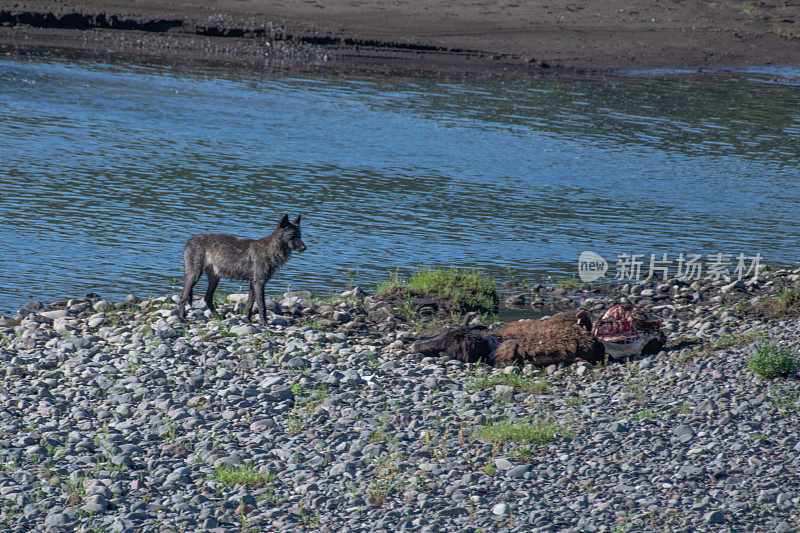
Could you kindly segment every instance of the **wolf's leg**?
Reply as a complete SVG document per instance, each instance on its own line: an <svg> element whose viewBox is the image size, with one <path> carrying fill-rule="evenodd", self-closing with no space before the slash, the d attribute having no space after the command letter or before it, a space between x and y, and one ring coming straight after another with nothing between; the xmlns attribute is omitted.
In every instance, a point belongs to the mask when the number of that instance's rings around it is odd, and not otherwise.
<svg viewBox="0 0 800 533"><path fill-rule="evenodd" d="M198 254L194 247L188 245L184 252L184 286L178 306L178 315L181 320L185 319L187 302L191 305L193 298L193 289L201 277L202 271L202 254Z"/></svg>
<svg viewBox="0 0 800 533"><path fill-rule="evenodd" d="M258 302L259 312L260 317L263 324L267 323L264 291L265 281L255 280L251 283L252 290Z"/></svg>
<svg viewBox="0 0 800 533"><path fill-rule="evenodd" d="M214 275L207 271L208 281L208 287L204 299L209 309L215 317L219 315L214 306L213 301L213 296L216 289L220 280L220 278Z"/></svg>
<svg viewBox="0 0 800 533"><path fill-rule="evenodd" d="M253 307L256 299L252 280L249 285L249 291L248 298L246 306L246 316L248 321L251 322L251 316Z"/></svg>

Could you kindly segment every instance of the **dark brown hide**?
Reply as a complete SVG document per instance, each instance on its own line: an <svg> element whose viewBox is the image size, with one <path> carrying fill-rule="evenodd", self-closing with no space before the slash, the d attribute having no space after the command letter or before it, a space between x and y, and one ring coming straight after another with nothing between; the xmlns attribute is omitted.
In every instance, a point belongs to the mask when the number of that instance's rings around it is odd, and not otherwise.
<svg viewBox="0 0 800 533"><path fill-rule="evenodd" d="M472 331L468 326L462 325L453 328L447 329L435 335L421 338L412 345L411 351L421 353L427 356L445 356L468 363L472 363L481 361L485 362L489 361L491 352L491 344L483 335L487 330Z"/></svg>
<svg viewBox="0 0 800 533"><path fill-rule="evenodd" d="M603 361L604 347L586 328L591 329L591 324L584 310L577 313L564 313L542 320L525 320L506 324L500 332L502 339L493 356L493 363L497 366L504 366L516 363L531 363L538 366L543 366L562 362L569 363L579 359L594 363Z"/></svg>

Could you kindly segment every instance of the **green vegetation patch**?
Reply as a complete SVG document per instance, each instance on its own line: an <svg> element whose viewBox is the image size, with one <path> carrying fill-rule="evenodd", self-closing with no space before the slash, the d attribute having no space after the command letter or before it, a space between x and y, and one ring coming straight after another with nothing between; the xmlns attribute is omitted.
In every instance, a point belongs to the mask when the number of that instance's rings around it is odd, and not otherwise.
<svg viewBox="0 0 800 533"><path fill-rule="evenodd" d="M746 314L773 319L779 319L792 318L800 316L800 291L795 288L785 288L774 295L770 296L766 296L757 303L743 309Z"/></svg>
<svg viewBox="0 0 800 533"><path fill-rule="evenodd" d="M497 294L495 280L486 274L476 270L451 267L446 269L442 268L432 269L428 268L420 269L406 279L394 270L390 279L378 285L375 296L377 300L400 301L411 299L413 304L425 305L439 302L438 306L453 314L460 314L471 311L482 313L497 313L499 300Z"/></svg>
<svg viewBox="0 0 800 533"><path fill-rule="evenodd" d="M481 427L478 431L478 438L483 441L503 443L507 441L512 441L520 445L537 444L543 444L555 439L559 435L564 436L568 433L563 427L550 420L537 420L530 418L514 420L506 419Z"/></svg>
<svg viewBox="0 0 800 533"><path fill-rule="evenodd" d="M751 331L746 333L730 334L721 336L712 342L712 348L715 350L720 350L734 348L741 348L760 340L764 340L767 334L763 331Z"/></svg>
<svg viewBox="0 0 800 533"><path fill-rule="evenodd" d="M748 360L748 369L752 372L766 378L772 378L786 376L794 374L800 369L800 362L796 354L790 349L786 347L782 347L770 342L765 342L758 345L755 354Z"/></svg>
<svg viewBox="0 0 800 533"><path fill-rule="evenodd" d="M466 389L470 391L492 388L498 385L505 385L514 387L517 391L533 394L549 394L552 392L549 384L546 380L534 379L515 373L510 374L494 374L490 376L476 378L466 385Z"/></svg>
<svg viewBox="0 0 800 533"><path fill-rule="evenodd" d="M216 470L212 478L227 486L231 486L239 484L258 488L271 486L274 482L275 478L273 474L256 471L252 465L243 465L239 466L221 465Z"/></svg>

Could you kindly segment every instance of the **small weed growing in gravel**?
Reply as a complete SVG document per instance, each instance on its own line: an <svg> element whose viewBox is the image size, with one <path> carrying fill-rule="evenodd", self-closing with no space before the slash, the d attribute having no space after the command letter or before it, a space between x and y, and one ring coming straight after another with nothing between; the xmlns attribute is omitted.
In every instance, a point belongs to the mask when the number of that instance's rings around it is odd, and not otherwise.
<svg viewBox="0 0 800 533"><path fill-rule="evenodd" d="M511 374L496 374L486 377L480 377L473 380L467 384L466 389L469 391L492 388L498 385L505 385L513 387L521 392L536 394L551 394L550 384L545 380L538 380L529 378L519 374Z"/></svg>
<svg viewBox="0 0 800 533"><path fill-rule="evenodd" d="M47 456L49 457L53 457L59 450L67 448L65 447L67 446L63 444L59 445L46 444L45 448Z"/></svg>
<svg viewBox="0 0 800 533"><path fill-rule="evenodd" d="M236 466L224 465L217 468L212 478L229 487L235 485L240 484L258 488L271 486L274 483L275 477L272 473L257 472L252 465L247 465Z"/></svg>
<svg viewBox="0 0 800 533"><path fill-rule="evenodd" d="M153 336L150 338L146 339L146 344L148 345L155 346L159 346L164 343L163 339L161 337L157 336Z"/></svg>
<svg viewBox="0 0 800 533"><path fill-rule="evenodd" d="M68 492L79 500L82 500L85 494L84 481L84 476L74 471L66 480L66 487Z"/></svg>
<svg viewBox="0 0 800 533"><path fill-rule="evenodd" d="M640 377L638 363L627 361L623 381L627 396L638 404L642 405L648 400L647 391L650 380L650 373Z"/></svg>
<svg viewBox="0 0 800 533"><path fill-rule="evenodd" d="M751 18L759 18L763 15L763 11L753 3L748 1L746 1L741 3L741 11L746 15Z"/></svg>
<svg viewBox="0 0 800 533"><path fill-rule="evenodd" d="M301 520L302 520L304 529L314 529L318 528L321 523L321 517L319 509L313 512L308 510L301 506Z"/></svg>
<svg viewBox="0 0 800 533"><path fill-rule="evenodd" d="M648 409L643 410L634 414L634 419L641 421L642 420L648 420L655 419L658 417L656 413Z"/></svg>
<svg viewBox="0 0 800 533"><path fill-rule="evenodd" d="M430 489L427 484L427 475L423 470L421 472L411 477L409 481L409 488L418 492L426 492Z"/></svg>
<svg viewBox="0 0 800 533"><path fill-rule="evenodd" d="M784 39L791 40L800 40L800 32L793 31L792 29L784 27L777 26L773 29L770 32Z"/></svg>
<svg viewBox="0 0 800 533"><path fill-rule="evenodd" d="M569 397L566 402L568 406L576 407L580 407L584 405L585 401L583 398L579 397Z"/></svg>
<svg viewBox="0 0 800 533"><path fill-rule="evenodd" d="M687 414L691 412L690 408L686 402L682 402L677 408L676 406L675 413L678 414Z"/></svg>
<svg viewBox="0 0 800 533"><path fill-rule="evenodd" d="M368 439L370 443L382 442L386 440L386 436L383 429L380 428L373 431Z"/></svg>
<svg viewBox="0 0 800 533"><path fill-rule="evenodd" d="M796 391L789 391L779 388L770 391L769 398L769 404L780 412L782 416L788 417L800 412L800 394Z"/></svg>
<svg viewBox="0 0 800 533"><path fill-rule="evenodd" d="M256 493L255 498L258 502L264 502L271 507L278 507L284 502L276 493L274 485L274 481L268 481L267 484Z"/></svg>
<svg viewBox="0 0 800 533"><path fill-rule="evenodd" d="M497 469L496 466L491 458L487 458L486 464L484 465L483 470L487 475L492 476L496 473Z"/></svg>
<svg viewBox="0 0 800 533"><path fill-rule="evenodd" d="M396 478L393 474L387 477L379 477L371 479L367 491L367 496L371 504L378 506L382 506L385 504L386 500L396 489Z"/></svg>
<svg viewBox="0 0 800 533"><path fill-rule="evenodd" d="M223 320L219 318L214 318L220 330L216 332L217 337L237 337L237 335L231 331L231 325Z"/></svg>
<svg viewBox="0 0 800 533"><path fill-rule="evenodd" d="M614 526L611 530L611 533L626 533L630 530L631 526L626 519L621 519L616 522Z"/></svg>
<svg viewBox="0 0 800 533"><path fill-rule="evenodd" d="M175 440L177 433L177 425L175 421L164 416L163 420L164 424L164 429L161 435L162 438L171 441Z"/></svg>
<svg viewBox="0 0 800 533"><path fill-rule="evenodd" d="M761 331L724 335L715 340L712 346L714 350L719 350L733 348L741 348L759 340L763 340L766 336L765 332Z"/></svg>
<svg viewBox="0 0 800 533"><path fill-rule="evenodd" d="M706 353L700 348L694 348L692 349L686 348L674 356L674 359L677 364L687 364L701 354Z"/></svg>
<svg viewBox="0 0 800 533"><path fill-rule="evenodd" d="M771 342L766 342L757 344L755 354L748 360L748 369L752 372L766 378L771 378L790 375L796 373L800 367L800 362L792 350L786 347L779 346Z"/></svg>
<svg viewBox="0 0 800 533"><path fill-rule="evenodd" d="M772 297L773 301L780 305L787 307L800 300L800 292L796 289L783 289Z"/></svg>
<svg viewBox="0 0 800 533"><path fill-rule="evenodd" d="M135 375L138 370L138 369L142 367L142 363L140 362L134 362L132 361L128 363L128 370L131 375Z"/></svg>
<svg viewBox="0 0 800 533"><path fill-rule="evenodd" d="M325 325L321 319L314 319L312 320L306 320L304 325L311 327L315 331L324 331L330 329Z"/></svg>
<svg viewBox="0 0 800 533"><path fill-rule="evenodd" d="M293 435L299 433L309 424L310 420L318 406L322 404L327 397L328 392L325 386L319 387L309 390L304 389L301 384L292 384L291 389L295 396L295 402L292 410L287 413L287 422L289 433Z"/></svg>
<svg viewBox="0 0 800 533"><path fill-rule="evenodd" d="M748 305L744 312L752 314L769 318L775 318L780 319L797 317L800 313L800 291L795 288L784 288L774 295L764 297L757 303Z"/></svg>
<svg viewBox="0 0 800 533"><path fill-rule="evenodd" d="M3 471L8 472L13 472L17 469L18 465L18 460L17 456L12 455L3 463L2 467Z"/></svg>
<svg viewBox="0 0 800 533"><path fill-rule="evenodd" d="M535 451L534 447L527 445L520 445L515 449L514 453L514 457L521 460L526 461L530 460L533 456Z"/></svg>
<svg viewBox="0 0 800 533"><path fill-rule="evenodd" d="M532 443L542 444L552 440L566 431L550 420L536 420L532 419L522 420L515 420L505 419L482 427L478 432L478 438L486 442L504 442L510 440L523 445Z"/></svg>
<svg viewBox="0 0 800 533"><path fill-rule="evenodd" d="M368 366L372 368L377 368L380 364L380 363L377 356L375 352L370 351L368 354L367 366Z"/></svg>

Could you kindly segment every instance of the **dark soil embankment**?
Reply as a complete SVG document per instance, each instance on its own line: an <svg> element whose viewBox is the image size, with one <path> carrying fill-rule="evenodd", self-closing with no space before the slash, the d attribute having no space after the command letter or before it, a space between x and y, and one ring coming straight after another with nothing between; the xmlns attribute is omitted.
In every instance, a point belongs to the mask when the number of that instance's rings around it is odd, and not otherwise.
<svg viewBox="0 0 800 533"><path fill-rule="evenodd" d="M451 1L418 0L390 5L363 1L328 0L319 2L261 2L257 0L218 0L180 2L176 0L125 2L118 0L23 0L0 7L0 46L7 48L54 47L151 55L167 58L198 58L237 63L259 63L285 65L361 65L449 70L606 72L663 67L738 67L752 65L800 65L800 6L795 2L630 2L618 0L603 2L479 2L468 4Z"/></svg>

